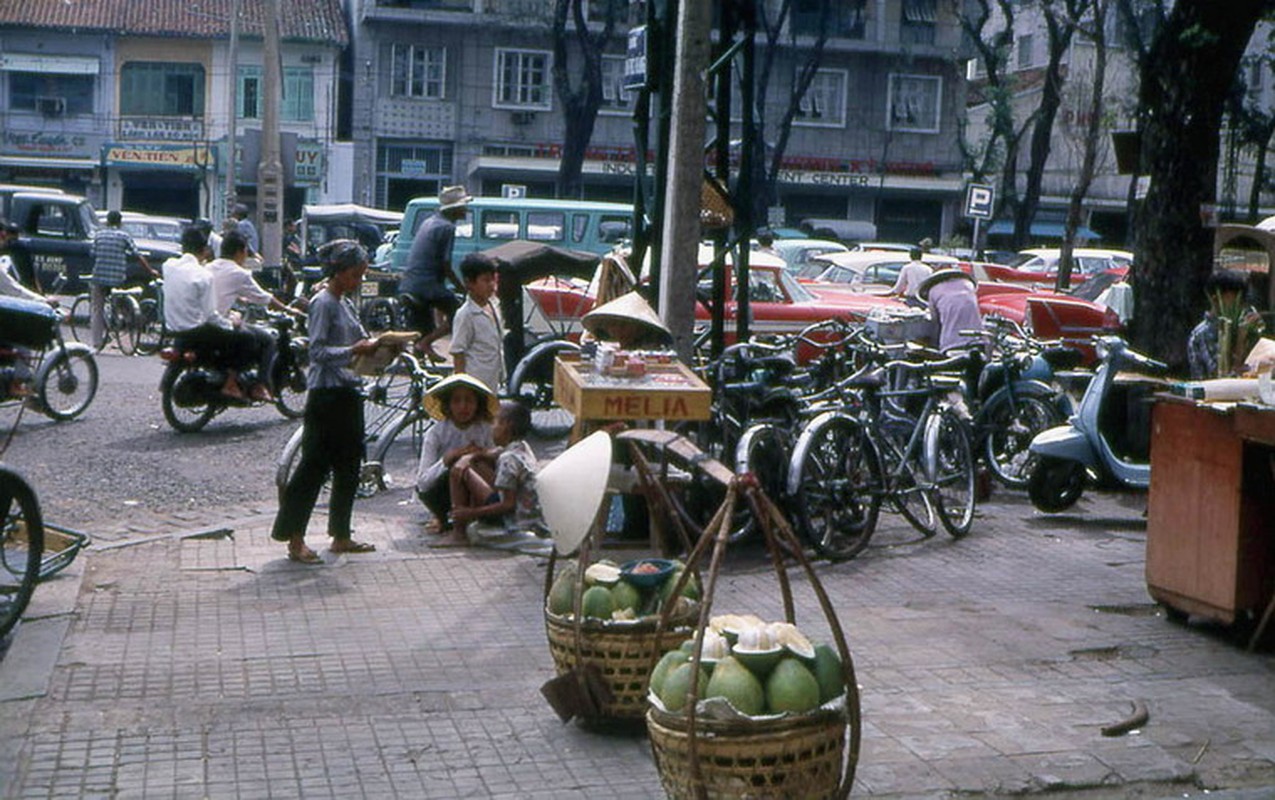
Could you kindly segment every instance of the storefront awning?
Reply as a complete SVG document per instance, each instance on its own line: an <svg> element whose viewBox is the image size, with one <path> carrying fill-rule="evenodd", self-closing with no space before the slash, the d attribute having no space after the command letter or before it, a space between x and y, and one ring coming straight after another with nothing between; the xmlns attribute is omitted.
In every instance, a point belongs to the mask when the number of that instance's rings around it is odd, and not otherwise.
<svg viewBox="0 0 1275 800"><path fill-rule="evenodd" d="M83 158L0 155L0 165L7 166L34 168L92 169L98 167L100 163L97 159Z"/></svg>
<svg viewBox="0 0 1275 800"><path fill-rule="evenodd" d="M1033 222L1030 227L1030 233L1032 237L1063 238L1066 226L1060 222ZM997 220L988 228L987 235L1009 235L1013 233L1014 225L1012 221L1006 220ZM1076 240L1095 240L1101 238L1097 233L1082 224L1076 231Z"/></svg>

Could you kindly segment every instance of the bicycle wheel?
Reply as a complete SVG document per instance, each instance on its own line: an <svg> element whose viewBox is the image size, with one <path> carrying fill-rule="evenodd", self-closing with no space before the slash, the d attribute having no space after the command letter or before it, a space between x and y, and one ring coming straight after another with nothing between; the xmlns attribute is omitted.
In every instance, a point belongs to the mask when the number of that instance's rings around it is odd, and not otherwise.
<svg viewBox="0 0 1275 800"><path fill-rule="evenodd" d="M555 404L553 382L556 356L563 353L579 351L575 343L556 341L537 346L513 367L507 382L509 395L519 399L532 410L532 428L543 435L554 435L570 430L575 421L573 414Z"/></svg>
<svg viewBox="0 0 1275 800"><path fill-rule="evenodd" d="M60 347L49 356L48 364L38 370L37 399L45 413L57 420L70 420L83 413L95 397L98 384L98 368L92 351L84 348L68 349Z"/></svg>
<svg viewBox="0 0 1275 800"><path fill-rule="evenodd" d="M988 406L982 424L987 432L983 440L983 458L997 480L1009 487L1026 488L1032 457L1028 447L1037 434L1051 427L1062 424L1065 420L1061 412L1043 398L1032 396L1019 396L1012 400L1006 395Z"/></svg>
<svg viewBox="0 0 1275 800"><path fill-rule="evenodd" d="M803 534L821 555L834 560L847 560L855 557L865 548L874 532L881 501L881 472L876 450L863 427L856 420L842 416L830 416L823 419L816 419L802 435L795 450L796 472L792 481L797 485L793 498L796 519Z"/></svg>
<svg viewBox="0 0 1275 800"><path fill-rule="evenodd" d="M901 454L893 443L887 443L878 450L882 457L882 469L885 476L886 495L892 508L906 519L911 526L925 536L932 536L937 530L938 524L922 464L918 456L911 456L901 461Z"/></svg>
<svg viewBox="0 0 1275 800"><path fill-rule="evenodd" d="M791 438L786 431L770 423L760 423L749 428L740 439L736 454L736 473L751 473L770 499L782 508L785 504L791 449ZM758 531L757 521L747 502L740 502L729 535L731 543L751 539Z"/></svg>
<svg viewBox="0 0 1275 800"><path fill-rule="evenodd" d="M19 474L6 467L0 466L0 514L4 515L0 523L0 638L4 637L15 625L26 608L38 581L43 551L43 526L38 501L33 490Z"/></svg>
<svg viewBox="0 0 1275 800"><path fill-rule="evenodd" d="M126 295L118 295L110 297L109 304L109 329L112 333L119 349L124 355L130 356L136 354L140 331L140 314L137 301L133 297Z"/></svg>
<svg viewBox="0 0 1275 800"><path fill-rule="evenodd" d="M933 497L938 515L943 526L952 537L961 538L970 532L976 504L976 480L974 459L965 424L952 409L943 409L939 414L930 416L925 433L925 456L933 487Z"/></svg>
<svg viewBox="0 0 1275 800"><path fill-rule="evenodd" d="M163 334L163 322L158 302L153 298L144 298L139 302L138 331L136 350L140 355L152 355L158 352L162 344Z"/></svg>
<svg viewBox="0 0 1275 800"><path fill-rule="evenodd" d="M395 330L401 327L398 323L399 315L397 302L389 297L375 298L364 305L360 314L363 325L371 333L377 333L390 330Z"/></svg>
<svg viewBox="0 0 1275 800"><path fill-rule="evenodd" d="M370 443L360 481L360 496L370 496L392 484L391 467L403 466L410 471L416 465L424 433L436 422L420 407L401 416L380 433L374 443Z"/></svg>
<svg viewBox="0 0 1275 800"><path fill-rule="evenodd" d="M70 308L67 320L72 338L78 342L93 345L91 338L91 300L89 294L83 294L76 297Z"/></svg>

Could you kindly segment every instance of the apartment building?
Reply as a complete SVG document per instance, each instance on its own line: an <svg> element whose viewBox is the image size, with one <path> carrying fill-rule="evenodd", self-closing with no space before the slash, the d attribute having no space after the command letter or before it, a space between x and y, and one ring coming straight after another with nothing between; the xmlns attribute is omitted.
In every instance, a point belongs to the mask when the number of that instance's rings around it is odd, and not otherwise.
<svg viewBox="0 0 1275 800"><path fill-rule="evenodd" d="M524 192L527 196L553 196L565 124L552 84L553 43L546 16L552 4L527 0L350 0L353 78L354 201L399 209L413 196L433 194L444 184L462 182L474 193ZM960 30L953 4L939 0L847 0L833 4L830 32L820 69L794 123L778 183L773 222L793 224L808 216L875 222L882 238L940 237L953 229L963 186L957 130L965 99ZM632 114L634 96L623 89L626 26L621 25L603 60L604 99L583 168L587 199L630 200L636 168ZM787 82L813 44L820 24L817 0L795 0L789 27L781 37L772 87L765 101L768 120L779 120L788 101ZM593 25L601 18L597 0L588 6ZM777 134L768 128L765 139L773 143Z"/></svg>
<svg viewBox="0 0 1275 800"><path fill-rule="evenodd" d="M137 2L110 0L74 4L45 0L0 4L0 182L49 185L87 195L101 208L121 208L187 217L221 217L225 211L228 172L234 167L236 195L251 204L255 196L262 109L262 15L267 3L242 1L236 63L230 61L232 0ZM281 111L288 210L295 214L302 202L324 199L329 194L327 162L336 127L337 73L348 35L339 0L282 0L281 31L284 93ZM230 154L232 80L234 91L235 156Z"/></svg>

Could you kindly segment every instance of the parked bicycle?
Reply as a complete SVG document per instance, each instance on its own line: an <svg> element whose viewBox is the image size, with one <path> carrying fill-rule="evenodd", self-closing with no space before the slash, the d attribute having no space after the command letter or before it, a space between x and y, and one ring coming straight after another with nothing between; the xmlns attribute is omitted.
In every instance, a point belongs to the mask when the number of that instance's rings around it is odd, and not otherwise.
<svg viewBox="0 0 1275 800"><path fill-rule="evenodd" d="M369 497L386 488L392 480L385 465L401 456L410 459L411 453L398 453L399 449L410 448L413 453L418 452L425 432L435 422L424 410L423 402L426 392L446 375L447 371L434 368L427 369L412 355L403 353L364 386L364 431L365 456L360 475L358 497ZM299 464L304 427L298 427L285 445L276 461L275 485L281 493Z"/></svg>
<svg viewBox="0 0 1275 800"><path fill-rule="evenodd" d="M100 352L112 340L123 355L150 354L155 350L146 351L149 340L146 333L152 321L158 318L157 288L152 283L147 285L110 289L103 307L105 334L97 348ZM77 342L92 345L91 334L91 298L88 292L77 296L70 306L68 321L72 337Z"/></svg>

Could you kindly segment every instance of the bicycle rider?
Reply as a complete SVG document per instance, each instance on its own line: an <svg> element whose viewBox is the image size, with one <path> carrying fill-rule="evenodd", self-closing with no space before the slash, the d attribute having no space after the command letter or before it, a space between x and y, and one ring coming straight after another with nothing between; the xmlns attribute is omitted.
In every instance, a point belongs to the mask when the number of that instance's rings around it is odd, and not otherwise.
<svg viewBox="0 0 1275 800"><path fill-rule="evenodd" d="M438 211L424 222L415 234L399 287L409 328L423 334L416 344L417 349L435 363L444 360L433 348L433 342L451 333L451 318L459 307L455 294L447 285L455 281L452 269L452 250L455 234L455 224L465 217L471 199L463 186L447 186L440 192Z"/></svg>
<svg viewBox="0 0 1275 800"><path fill-rule="evenodd" d="M106 336L105 309L106 298L112 290L126 283L128 259L134 258L152 278L159 278L158 274L139 251L131 235L121 228L122 216L118 210L111 210L107 213L106 226L95 233L91 246L93 273L89 280L91 287L91 343L94 348L101 349Z"/></svg>

